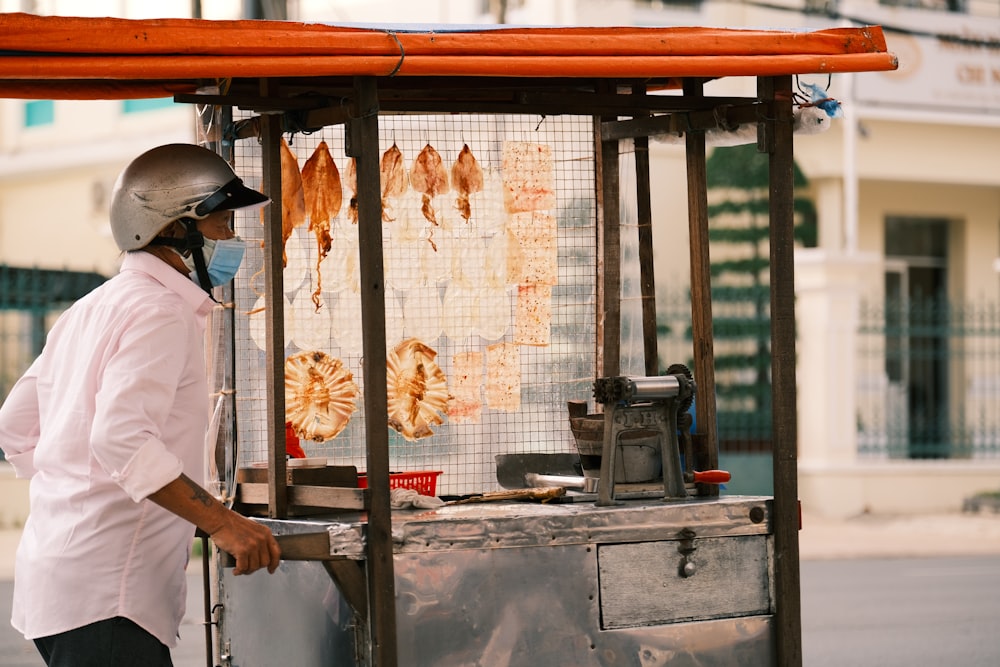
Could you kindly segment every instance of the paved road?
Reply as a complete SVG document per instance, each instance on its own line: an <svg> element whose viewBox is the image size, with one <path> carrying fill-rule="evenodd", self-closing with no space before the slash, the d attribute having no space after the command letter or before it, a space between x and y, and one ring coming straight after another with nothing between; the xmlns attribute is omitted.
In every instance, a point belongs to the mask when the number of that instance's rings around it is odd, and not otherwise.
<svg viewBox="0 0 1000 667"><path fill-rule="evenodd" d="M801 564L803 641L804 666L809 667L993 667L1000 665L1000 556L994 556L808 561Z"/></svg>
<svg viewBox="0 0 1000 667"><path fill-rule="evenodd" d="M996 667L1000 660L1000 555L921 558L869 558L802 562L802 590L803 655L805 667ZM181 643L173 653L175 667L205 667L200 576L196 568L189 574L189 611L181 630ZM8 626L12 582L0 580L0 665L7 667L42 667L34 648Z"/></svg>

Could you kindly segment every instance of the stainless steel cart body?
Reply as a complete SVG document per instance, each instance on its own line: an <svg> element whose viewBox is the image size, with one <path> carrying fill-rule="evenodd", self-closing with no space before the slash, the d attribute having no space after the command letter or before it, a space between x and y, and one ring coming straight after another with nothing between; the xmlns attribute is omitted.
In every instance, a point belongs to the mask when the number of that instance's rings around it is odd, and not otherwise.
<svg viewBox="0 0 1000 667"><path fill-rule="evenodd" d="M400 510L392 516L400 665L436 667L449 665L581 667L587 665L759 666L774 662L773 595L773 541L769 533L770 499L732 497L709 501L629 501L617 508L600 508L589 502L538 505L523 503L451 505L435 511ZM317 562L284 562L275 576L232 577L227 569L220 582L223 645L230 665L266 667L278 664L313 665L354 664L358 658L353 613L323 567ZM362 522L264 521L279 535L330 529L335 550L343 557L364 558Z"/></svg>

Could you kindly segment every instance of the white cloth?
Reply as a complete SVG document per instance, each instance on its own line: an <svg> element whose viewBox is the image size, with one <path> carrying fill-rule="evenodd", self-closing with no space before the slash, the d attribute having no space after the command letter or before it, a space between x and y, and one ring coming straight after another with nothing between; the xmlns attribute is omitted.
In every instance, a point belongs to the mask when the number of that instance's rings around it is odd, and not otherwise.
<svg viewBox="0 0 1000 667"><path fill-rule="evenodd" d="M30 512L16 556L12 624L29 639L52 635L114 616L128 617L168 646L174 646L187 599L185 570L194 527L145 498L184 473L201 484L204 476L203 440L210 414L204 359L204 320L214 304L193 281L148 252L126 254L120 273L72 306L55 324L41 353L0 407L0 445L19 477L30 477Z"/></svg>
<svg viewBox="0 0 1000 667"><path fill-rule="evenodd" d="M439 497L422 495L416 490L405 488L396 488L390 490L390 506L394 509L404 509L410 507L424 509L435 509L441 507L445 504Z"/></svg>

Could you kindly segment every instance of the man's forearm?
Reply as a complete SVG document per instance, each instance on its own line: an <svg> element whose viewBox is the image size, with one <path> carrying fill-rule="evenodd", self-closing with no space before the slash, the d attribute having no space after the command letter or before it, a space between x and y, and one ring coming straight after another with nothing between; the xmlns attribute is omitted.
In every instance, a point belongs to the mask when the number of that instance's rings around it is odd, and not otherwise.
<svg viewBox="0 0 1000 667"><path fill-rule="evenodd" d="M202 487L182 473L180 476L149 496L151 500L165 509L190 522L210 536L224 525L228 510Z"/></svg>
<svg viewBox="0 0 1000 667"><path fill-rule="evenodd" d="M178 516L190 522L210 536L217 547L235 558L234 574L249 574L263 567L273 573L280 563L280 548L268 528L228 509L203 488L182 473L179 477L149 496L150 500Z"/></svg>

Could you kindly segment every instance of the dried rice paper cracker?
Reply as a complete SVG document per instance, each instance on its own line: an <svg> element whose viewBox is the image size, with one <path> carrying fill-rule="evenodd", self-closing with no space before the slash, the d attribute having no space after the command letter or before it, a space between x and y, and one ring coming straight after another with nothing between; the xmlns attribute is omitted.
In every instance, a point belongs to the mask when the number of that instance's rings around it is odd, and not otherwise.
<svg viewBox="0 0 1000 667"><path fill-rule="evenodd" d="M492 234L502 230L506 222L506 213L504 205L504 192L503 181L499 170L491 168L484 170L484 185L483 190L470 195L470 205L472 216L469 222L469 226L483 234Z"/></svg>
<svg viewBox="0 0 1000 667"><path fill-rule="evenodd" d="M405 336L428 341L433 341L441 335L443 329L442 322L443 311L442 303L437 286L418 286L406 292L403 303L403 327Z"/></svg>
<svg viewBox="0 0 1000 667"><path fill-rule="evenodd" d="M486 355L486 379L485 390L487 407L494 409L509 412L520 411L521 395L520 347L511 343L499 343L487 346Z"/></svg>
<svg viewBox="0 0 1000 667"><path fill-rule="evenodd" d="M481 398L481 388L483 380L483 353L478 351L468 351L455 354L452 358L452 367L450 388L452 396L447 413L450 421L454 423L480 423L483 405Z"/></svg>
<svg viewBox="0 0 1000 667"><path fill-rule="evenodd" d="M470 286L479 286L484 284L486 280L487 250L483 240L477 236L461 236L450 238L448 246L452 257L451 262L451 280Z"/></svg>
<svg viewBox="0 0 1000 667"><path fill-rule="evenodd" d="M331 343L331 322L330 309L320 295L318 308L310 293L305 289L301 289L292 304L291 313L294 324L292 328L292 342L301 350L323 350L328 349Z"/></svg>
<svg viewBox="0 0 1000 667"><path fill-rule="evenodd" d="M554 170L550 147L544 144L521 142L505 142L503 150L502 169L504 204L506 211L510 213L552 209L556 207L556 197L554 187Z"/></svg>
<svg viewBox="0 0 1000 667"><path fill-rule="evenodd" d="M315 262L314 246L300 230L294 230L285 243L285 263L282 276L283 288L286 293L292 293L301 287L306 281Z"/></svg>
<svg viewBox="0 0 1000 667"><path fill-rule="evenodd" d="M254 305L247 314L249 334L251 339L261 351L267 351L266 317L267 318L265 302L266 298L262 295L257 300ZM284 326L284 344L283 348L288 346L292 341L292 326ZM286 315L292 311L292 303L286 296L284 300L283 308ZM286 321L290 323L294 322L294 318L286 317Z"/></svg>
<svg viewBox="0 0 1000 667"><path fill-rule="evenodd" d="M385 294L385 335L387 349L390 349L403 338L403 314L400 294L395 289L387 288Z"/></svg>
<svg viewBox="0 0 1000 667"><path fill-rule="evenodd" d="M339 359L332 357L321 351L315 350L293 355L287 358L285 364L285 416L298 437L318 442L324 442L337 436L346 426L357 407L356 403L359 393L352 374Z"/></svg>
<svg viewBox="0 0 1000 667"><path fill-rule="evenodd" d="M389 227L394 238L403 241L413 241L424 238L429 224L421 212L421 195L413 190L408 190L399 199L395 208L396 219Z"/></svg>
<svg viewBox="0 0 1000 667"><path fill-rule="evenodd" d="M509 242L505 231L494 235L487 243L484 258L483 284L489 287L503 287L507 284L508 270L508 248Z"/></svg>
<svg viewBox="0 0 1000 667"><path fill-rule="evenodd" d="M319 272L326 278L323 282L323 290L337 292L344 290L358 290L360 286L358 238L358 225L342 224L338 222L334 225L330 250L319 266Z"/></svg>
<svg viewBox="0 0 1000 667"><path fill-rule="evenodd" d="M446 289L443 301L442 312L442 320L444 333L454 342L460 342L473 335L479 322L479 289L467 285L463 283L451 282Z"/></svg>
<svg viewBox="0 0 1000 667"><path fill-rule="evenodd" d="M555 285L558 281L558 257L557 224L556 217L540 212L514 214L509 218L507 232L507 284L528 285Z"/></svg>
<svg viewBox="0 0 1000 667"><path fill-rule="evenodd" d="M384 242L384 277L387 285L398 290L408 290L423 283L423 272L419 258L427 242L418 239L414 240L408 240L400 239L394 236Z"/></svg>
<svg viewBox="0 0 1000 667"><path fill-rule="evenodd" d="M521 345L542 346L548 346L551 338L551 287L531 285L518 286L515 322L515 329L514 342Z"/></svg>
<svg viewBox="0 0 1000 667"><path fill-rule="evenodd" d="M440 233L435 235L435 244L431 245L425 241L417 243L417 259L419 263L420 272L419 276L420 284L435 284L439 282L450 280L452 276L455 242L449 235Z"/></svg>
<svg viewBox="0 0 1000 667"><path fill-rule="evenodd" d="M347 290L338 293L335 303L331 303L331 329L333 338L339 347L341 354L361 354L363 345L362 332L361 298L359 292Z"/></svg>
<svg viewBox="0 0 1000 667"><path fill-rule="evenodd" d="M511 312L510 297L503 286L488 286L479 289L478 316L476 331L482 338L491 341L496 341L503 337L511 326Z"/></svg>
<svg viewBox="0 0 1000 667"><path fill-rule="evenodd" d="M399 343L387 357L387 374L388 424L407 440L412 441L433 435L432 427L444 423L442 413L446 412L451 398L444 373L435 361L437 352L416 338L408 338Z"/></svg>

